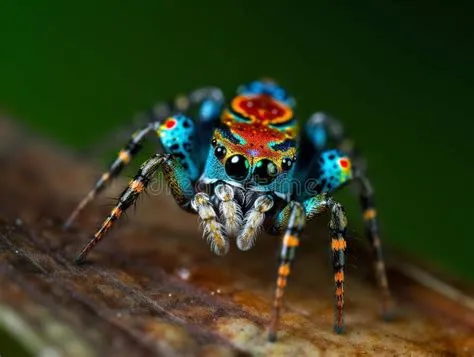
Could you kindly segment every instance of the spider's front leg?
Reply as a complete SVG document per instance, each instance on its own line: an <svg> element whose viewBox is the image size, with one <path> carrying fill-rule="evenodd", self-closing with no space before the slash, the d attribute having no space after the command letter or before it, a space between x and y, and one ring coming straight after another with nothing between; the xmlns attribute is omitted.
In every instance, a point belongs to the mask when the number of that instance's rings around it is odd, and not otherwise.
<svg viewBox="0 0 474 357"><path fill-rule="evenodd" d="M171 154L156 154L143 164L134 178L130 181L128 186L121 194L116 205L89 242L82 250L76 259L76 263L81 263L93 247L103 238L106 233L128 208L134 204L141 193L145 191L148 185L157 171L161 169L166 180L176 201L181 207L186 208L194 194L194 188L187 172L183 167L179 160Z"/></svg>
<svg viewBox="0 0 474 357"><path fill-rule="evenodd" d="M156 133L165 153L175 153L181 160L183 165L189 172L192 179L196 179L198 174L196 164L197 153L192 158L190 154L192 149L201 150L200 154L205 156L204 150L209 149L202 142L208 142L213 128L224 103L224 97L222 91L215 87L203 87L184 95L177 96L172 103L158 103L145 117L153 119L134 133L124 148L120 150L116 158L111 164L108 169L97 181L94 187L77 206L65 222L64 229L68 229L79 214L100 192L104 190L111 181L118 176L142 148L142 143L151 133ZM198 106L198 126L187 116L180 114L189 112L193 106Z"/></svg>
<svg viewBox="0 0 474 357"><path fill-rule="evenodd" d="M363 214L366 231L366 235L372 247L374 262L374 268L377 281L382 297L382 311L383 317L387 320L392 319L392 302L391 297L382 250L382 243L380 235L379 223L375 206L374 191L369 179L366 174L366 165L365 161L357 150L353 141L346 136L342 124L337 120L321 112L317 112L311 116L306 125L306 132L314 148L319 151L324 151L327 147L329 139L335 142L334 143L342 152L347 153L351 160L348 167L352 173L352 180L359 185L359 199Z"/></svg>
<svg viewBox="0 0 474 357"><path fill-rule="evenodd" d="M158 121L147 125L133 134L126 145L119 152L116 159L111 164L106 172L104 172L96 182L92 190L84 197L73 211L65 222L63 228L68 229L79 214L99 193L103 191L110 182L119 175L126 166L130 163L132 159L141 149L143 140L159 126Z"/></svg>
<svg viewBox="0 0 474 357"><path fill-rule="evenodd" d="M92 247L99 241L126 209L135 202L140 193L144 191L157 170L162 169L165 178L177 203L183 208L190 211L189 203L194 193L193 183L199 173L196 163L192 154L194 145L195 129L194 122L189 118L183 115L174 115L162 123L154 123L153 127L161 142L165 154L159 154L155 155L143 164L138 173L121 195L116 206L88 244L80 254L78 260L83 260ZM113 174L117 175L122 169L124 164L118 161L118 168ZM135 142L137 138L136 134L130 142ZM141 137L148 133L143 129Z"/></svg>
<svg viewBox="0 0 474 357"><path fill-rule="evenodd" d="M278 274L277 284L274 301L274 308L270 326L269 341L276 341L276 331L277 331L283 293L294 257L296 252L296 248L299 244L299 237L305 222L330 210L331 214L329 225L331 240L331 247L333 255L333 264L335 287L335 318L334 329L337 333L341 333L343 329L344 289L344 268L345 264L346 236L347 218L342 205L331 198L326 194L319 194L305 200L302 204L293 201L283 207L276 217L274 228L277 232L285 230L280 257L280 263Z"/></svg>

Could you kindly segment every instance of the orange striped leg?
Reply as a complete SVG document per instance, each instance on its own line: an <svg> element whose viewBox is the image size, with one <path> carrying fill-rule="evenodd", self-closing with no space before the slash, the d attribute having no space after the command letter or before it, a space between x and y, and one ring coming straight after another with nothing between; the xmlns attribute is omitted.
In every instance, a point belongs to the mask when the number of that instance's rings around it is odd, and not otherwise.
<svg viewBox="0 0 474 357"><path fill-rule="evenodd" d="M130 162L135 155L140 151L141 147L140 143L146 136L148 134L153 131L158 123L151 123L142 129L136 132L129 141L127 145L121 150L119 152L117 157L110 166L107 172L103 173L101 177L97 181L93 189L87 194L70 215L63 226L64 229L68 229L81 211L110 183L112 179L118 176L121 172Z"/></svg>
<svg viewBox="0 0 474 357"><path fill-rule="evenodd" d="M276 341L276 333L278 328L280 312L284 290L287 284L287 279L290 273L291 268L300 239L299 238L305 223L305 211L303 207L300 203L294 201L290 203L291 209L287 227L284 234L280 256L280 261L278 271L278 275L274 299L272 316L269 328L269 340L272 342Z"/></svg>
<svg viewBox="0 0 474 357"><path fill-rule="evenodd" d="M338 333L343 333L343 319L344 297L344 276L345 256L346 242L345 237L347 224L347 220L345 212L343 208L339 203L332 201L331 210L331 216L329 224L331 239L331 245L333 257L333 264L335 287L335 297L336 301L335 308L335 319L334 330Z"/></svg>
<svg viewBox="0 0 474 357"><path fill-rule="evenodd" d="M113 225L128 208L136 201L138 197L146 188L155 173L165 160L169 159L169 155L155 155L143 164L138 173L130 182L128 186L120 196L116 205L89 242L82 250L76 259L76 263L81 263L93 247L103 238L107 231L111 229Z"/></svg>
<svg viewBox="0 0 474 357"><path fill-rule="evenodd" d="M374 261L374 266L376 277L382 296L382 313L384 318L388 320L392 318L391 294L389 289L384 260L383 256L376 209L375 208L373 191L367 178L360 176L359 180L362 186L362 192L360 198L361 205L363 212L363 216L365 223L367 236L372 246Z"/></svg>

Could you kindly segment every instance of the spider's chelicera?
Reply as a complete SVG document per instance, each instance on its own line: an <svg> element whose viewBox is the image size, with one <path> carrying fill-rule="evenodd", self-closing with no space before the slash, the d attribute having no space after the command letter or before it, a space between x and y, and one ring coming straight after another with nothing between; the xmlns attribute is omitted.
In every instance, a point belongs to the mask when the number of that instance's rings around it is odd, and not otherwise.
<svg viewBox="0 0 474 357"><path fill-rule="evenodd" d="M283 294L304 226L311 219L326 212L330 214L329 227L333 260L336 306L335 329L339 333L343 330L344 276L347 220L343 206L332 198L332 193L352 181L359 183L361 203L368 236L374 251L376 276L382 292L384 312L387 313L390 296L381 250L381 244L372 189L363 168L356 164L355 152L350 141L345 138L341 125L334 119L320 112L313 114L307 122L302 133L294 113L295 101L273 80L256 80L238 88L236 95L227 102L220 89L212 87L198 89L174 101L180 105L164 104L156 110L152 121L134 134L107 171L100 177L92 191L81 202L64 225L69 226L80 211L122 171L141 147L141 142L150 134L158 136L162 150L146 161L121 195L115 207L76 259L80 262L146 188L160 169L178 205L187 211L198 215L203 227L205 238L215 254L224 255L229 251L230 239L234 239L239 250L248 250L253 246L261 229L283 236L269 338L275 340ZM195 114L193 120L190 116L193 109Z"/></svg>

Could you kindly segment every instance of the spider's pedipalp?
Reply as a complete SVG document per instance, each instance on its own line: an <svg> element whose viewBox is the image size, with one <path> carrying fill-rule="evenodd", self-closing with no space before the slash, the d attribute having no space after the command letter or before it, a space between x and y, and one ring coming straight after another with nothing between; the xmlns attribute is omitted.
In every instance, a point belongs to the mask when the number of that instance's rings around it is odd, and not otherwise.
<svg viewBox="0 0 474 357"><path fill-rule="evenodd" d="M262 228L266 213L273 207L274 203L272 196L268 195L263 195L258 197L255 201L253 206L246 214L244 220L244 225L242 229L237 238L236 244L240 250L247 250L251 248L254 244L257 236Z"/></svg>
<svg viewBox="0 0 474 357"><path fill-rule="evenodd" d="M203 229L203 237L207 240L215 254L220 255L225 255L229 249L229 243L228 239L223 232L222 226L217 219L217 215L207 194L203 192L198 192L191 201L191 207L198 213Z"/></svg>
<svg viewBox="0 0 474 357"><path fill-rule="evenodd" d="M234 237L237 235L242 223L242 211L240 206L234 198L234 190L231 185L223 184L218 184L215 188L214 192L220 202L219 206L219 210L221 217L223 221L226 232L229 237Z"/></svg>

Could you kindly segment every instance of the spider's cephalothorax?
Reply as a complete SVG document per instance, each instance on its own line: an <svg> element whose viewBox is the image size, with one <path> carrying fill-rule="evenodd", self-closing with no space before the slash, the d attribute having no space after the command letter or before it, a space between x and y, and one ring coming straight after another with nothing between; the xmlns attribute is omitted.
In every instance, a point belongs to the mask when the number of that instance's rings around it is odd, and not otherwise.
<svg viewBox="0 0 474 357"><path fill-rule="evenodd" d="M382 292L384 312L387 313L390 296L381 250L381 245L372 189L363 168L356 165L355 152L349 140L345 139L341 125L331 117L319 112L312 115L301 134L294 111L295 101L273 80L256 80L240 87L235 96L227 103L219 88L209 87L196 90L170 104L161 104L153 110L152 121L134 134L107 171L99 179L94 188L81 202L64 225L69 226L78 214L131 160L141 147L142 140L150 133L158 135L163 150L146 161L121 195L115 207L76 259L80 262L146 188L158 170L162 171L176 201L183 209L198 215L203 227L205 237L214 252L219 255L226 254L234 238L238 249L245 250L252 248L262 228L270 234L283 234L273 312L269 335L271 340L275 340L282 298L303 228L308 220L325 212L330 212L329 226L333 259L336 305L335 331L341 332L343 327L345 240L347 222L343 206L332 198L332 193L353 180L360 186L360 200L364 213L368 236L374 251L376 276ZM194 112L194 120L189 116Z"/></svg>

